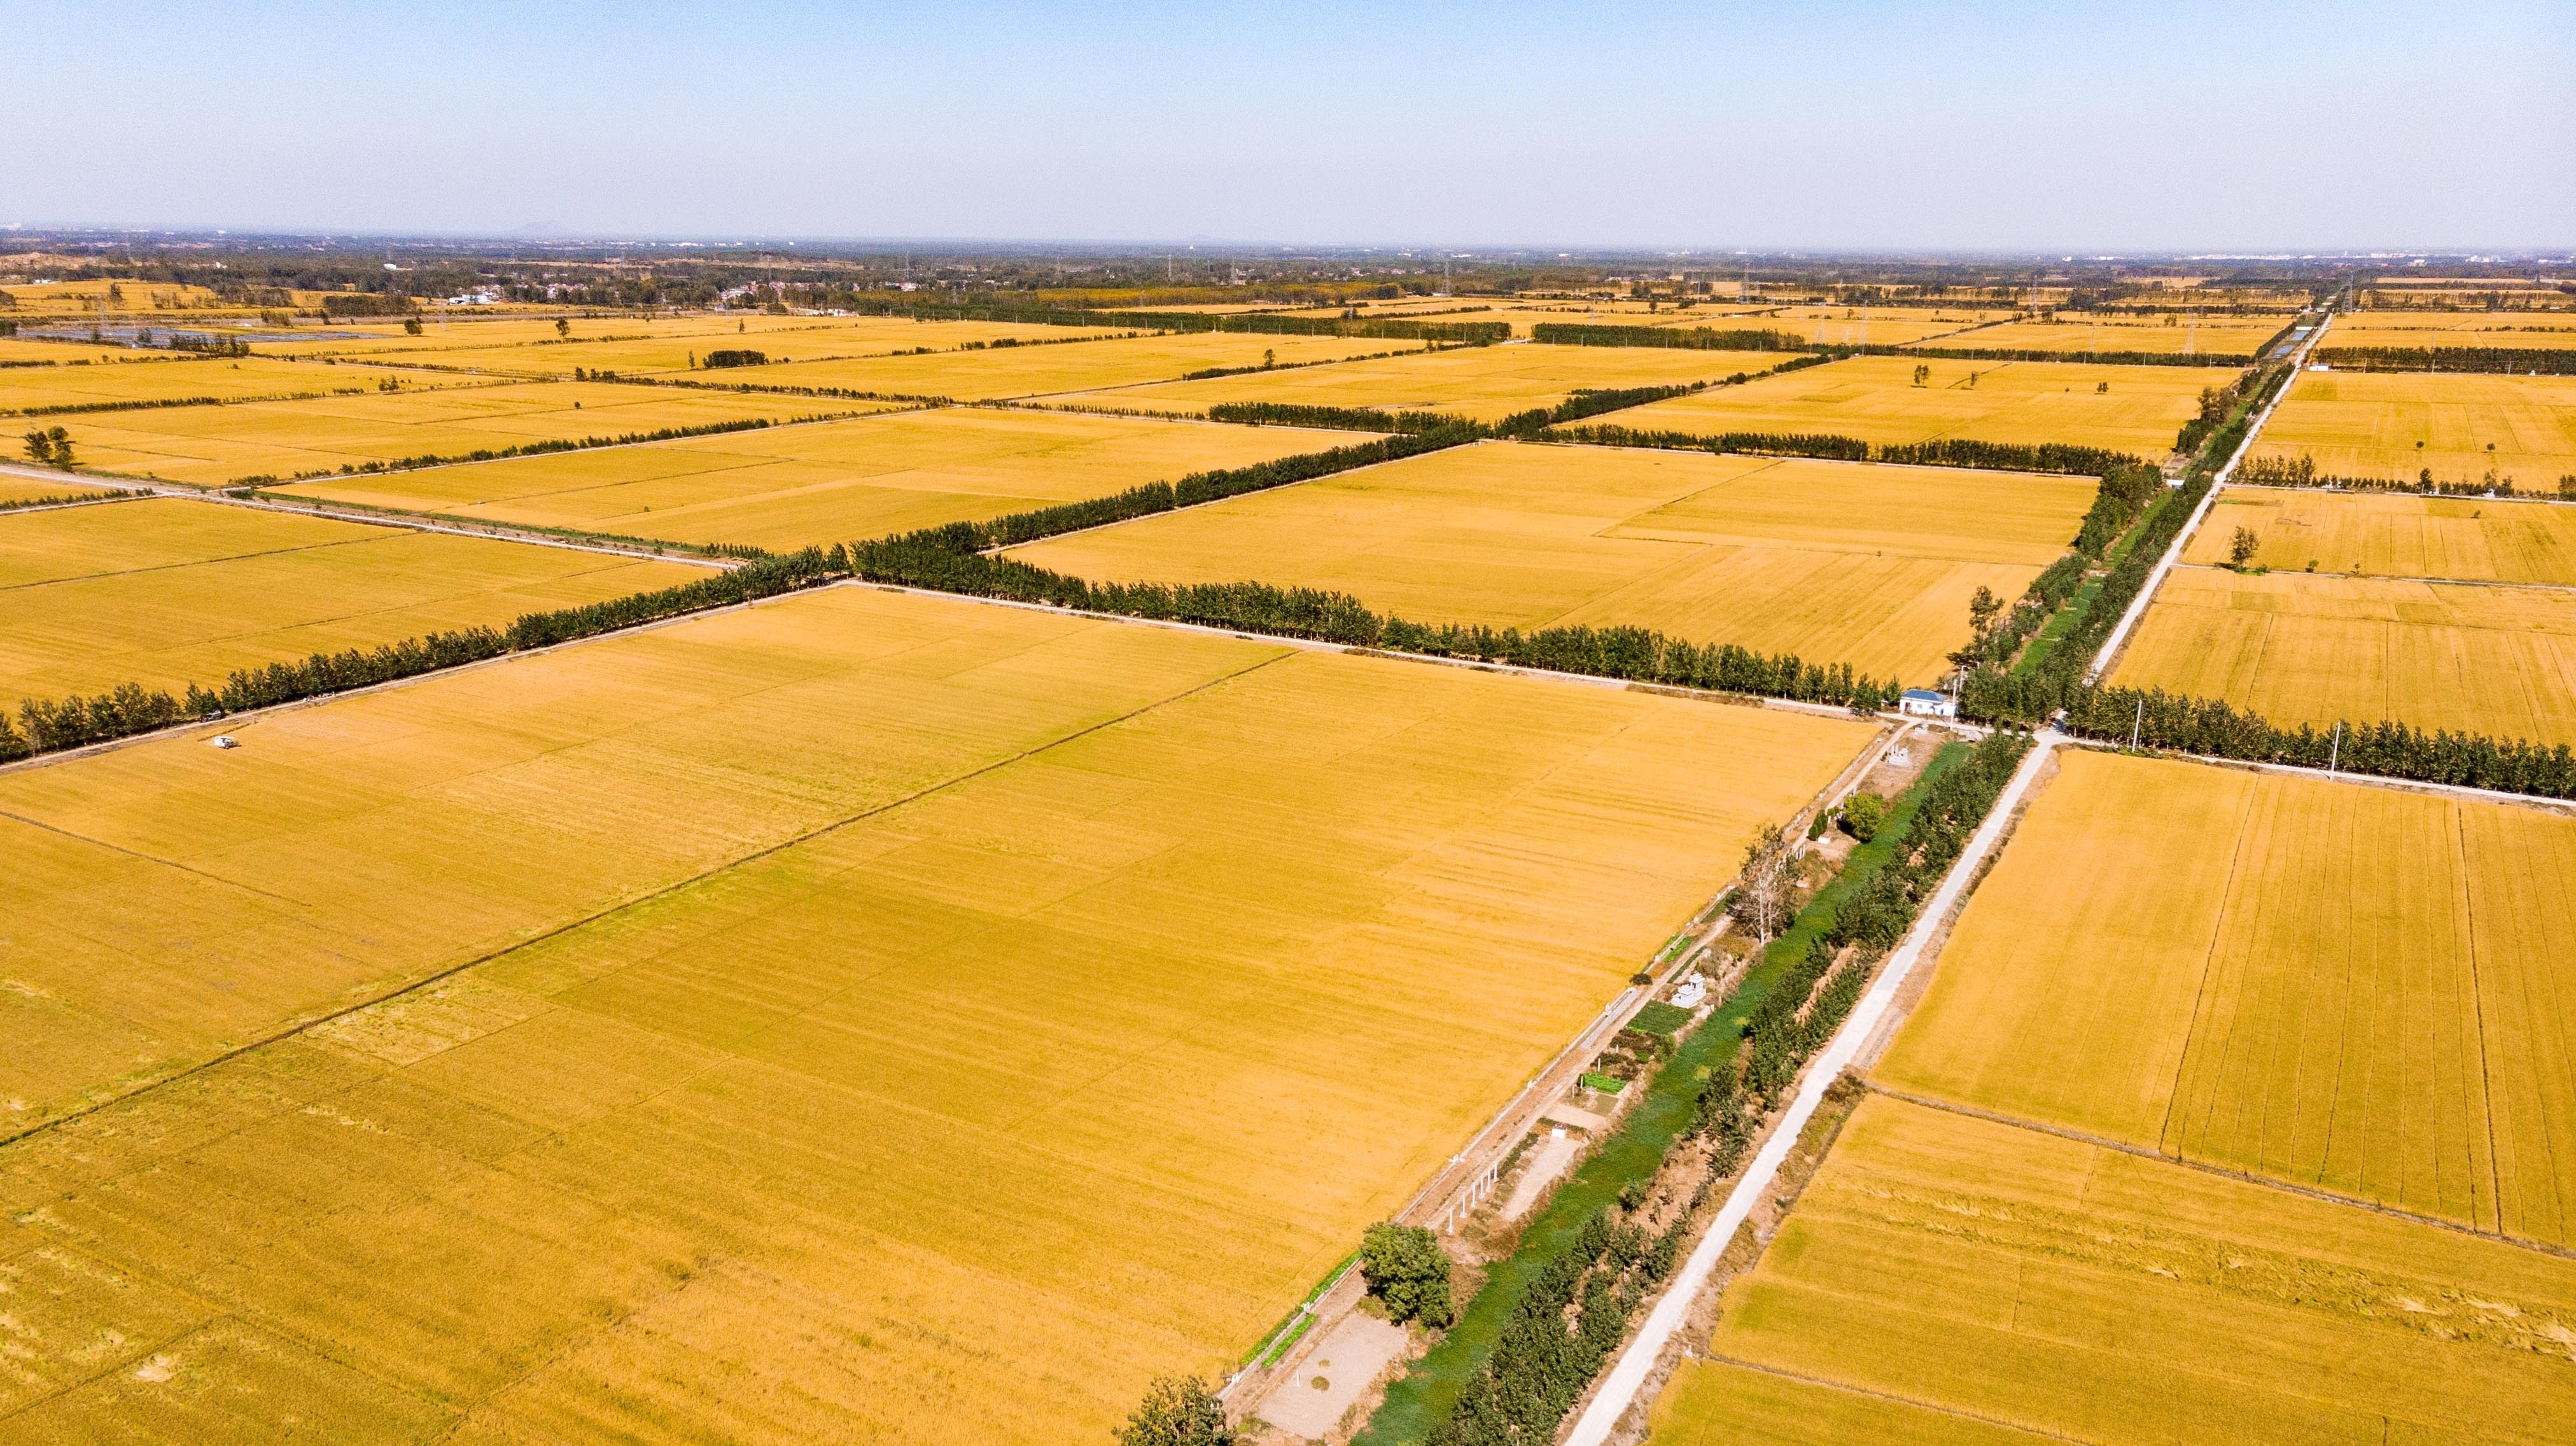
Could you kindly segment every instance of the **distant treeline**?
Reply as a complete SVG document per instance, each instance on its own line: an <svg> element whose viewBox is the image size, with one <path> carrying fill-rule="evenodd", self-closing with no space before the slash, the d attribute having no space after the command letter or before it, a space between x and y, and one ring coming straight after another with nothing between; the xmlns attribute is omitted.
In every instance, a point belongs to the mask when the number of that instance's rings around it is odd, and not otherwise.
<svg viewBox="0 0 2576 1446"><path fill-rule="evenodd" d="M0 714L0 762L126 737L177 724L353 689L812 586L849 568L843 549L809 549L794 555L764 558L689 583L597 604L522 615L506 629L472 628L412 638L366 650L355 649L233 672L220 688L210 690L190 684L181 695L128 683L94 696L21 701L17 727Z"/></svg>
<svg viewBox="0 0 2576 1446"><path fill-rule="evenodd" d="M1559 323L1536 323L1530 329L1533 342L1566 345L1736 351L1799 351L1811 349L1811 344L1798 334L1774 329L1723 330L1704 327L1669 327Z"/></svg>
<svg viewBox="0 0 2576 1446"><path fill-rule="evenodd" d="M1835 460L2101 476L2116 470L2148 466L2134 455L2098 448L2055 443L2033 444L2000 443L1954 438L1917 443L1875 444L1842 435L1737 431L1709 434L1674 431L1644 431L1607 425L1555 433L1560 440L1617 446L1819 458Z"/></svg>
<svg viewBox="0 0 2576 1446"><path fill-rule="evenodd" d="M393 460L379 460L295 473L288 481L301 481L348 475L361 475L661 441L755 430L777 425L773 420L756 418L613 435L594 435L576 439L548 439L496 449L479 449L465 454L425 454ZM234 478L225 486L260 486L280 481L271 473ZM792 422L824 421L867 415L858 411L791 418Z"/></svg>
<svg viewBox="0 0 2576 1446"><path fill-rule="evenodd" d="M892 301L870 301L856 308L867 314L911 316L923 320L969 320L1059 326L1126 327L1175 332L1230 332L1262 334L1406 339L1481 345L1508 339L1511 325L1505 322L1436 322L1397 317L1372 318L1299 316L1264 313L1192 313L948 305Z"/></svg>
<svg viewBox="0 0 2576 1446"><path fill-rule="evenodd" d="M2315 358L2331 366L2363 371L2407 371L2563 375L2576 374L2576 349L2546 348L2442 347L2429 348L2320 346Z"/></svg>

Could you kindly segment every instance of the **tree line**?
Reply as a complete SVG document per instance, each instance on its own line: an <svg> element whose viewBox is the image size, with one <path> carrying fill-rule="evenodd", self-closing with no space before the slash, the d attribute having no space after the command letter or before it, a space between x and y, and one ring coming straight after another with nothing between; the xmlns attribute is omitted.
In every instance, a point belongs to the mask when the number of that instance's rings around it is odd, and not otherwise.
<svg viewBox="0 0 2576 1446"><path fill-rule="evenodd" d="M2060 728L2078 736L2223 759L2282 764L2552 798L2576 798L2576 753L2569 746L2414 727L2394 720L2285 728L2224 701L2149 690L2090 685L2077 688L2067 699Z"/></svg>
<svg viewBox="0 0 2576 1446"><path fill-rule="evenodd" d="M2432 348L2378 347L2319 347L2317 359L2331 366L2364 371L2408 371L2563 375L2576 374L2576 349L2552 348L2433 347Z"/></svg>
<svg viewBox="0 0 2576 1446"><path fill-rule="evenodd" d="M1703 327L1667 327L1544 322L1532 325L1531 337L1534 342L1563 345L1738 351L1809 351L1808 339L1794 333L1769 328L1725 330Z"/></svg>
<svg viewBox="0 0 2576 1446"><path fill-rule="evenodd" d="M503 630L476 628L437 633L377 646L234 671L217 690L189 684L180 696L128 682L95 696L21 701L17 727L0 714L0 762L136 735L176 724L357 688L631 627L637 624L807 588L849 570L846 552L837 548L756 559L737 568L677 586L586 606L524 614Z"/></svg>
<svg viewBox="0 0 2576 1446"><path fill-rule="evenodd" d="M1081 327L1118 326L1181 333L1216 332L1419 340L1483 345L1508 339L1511 328L1507 322L1435 322L1396 317L1370 318L1297 316L1260 313L1109 312L1077 308L948 305L867 299L850 308L863 314L906 315L923 320L970 320Z"/></svg>

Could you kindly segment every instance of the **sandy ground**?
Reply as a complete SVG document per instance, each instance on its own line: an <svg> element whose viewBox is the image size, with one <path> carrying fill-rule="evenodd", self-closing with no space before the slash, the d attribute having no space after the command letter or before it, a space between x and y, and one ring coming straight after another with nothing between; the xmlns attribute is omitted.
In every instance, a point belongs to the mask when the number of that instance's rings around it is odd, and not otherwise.
<svg viewBox="0 0 2576 1446"><path fill-rule="evenodd" d="M1282 1378L1255 1414L1271 1425L1296 1436L1311 1439L1328 1436L1387 1365L1404 1353L1406 1330L1372 1315L1354 1311L1337 1324L1289 1377Z"/></svg>

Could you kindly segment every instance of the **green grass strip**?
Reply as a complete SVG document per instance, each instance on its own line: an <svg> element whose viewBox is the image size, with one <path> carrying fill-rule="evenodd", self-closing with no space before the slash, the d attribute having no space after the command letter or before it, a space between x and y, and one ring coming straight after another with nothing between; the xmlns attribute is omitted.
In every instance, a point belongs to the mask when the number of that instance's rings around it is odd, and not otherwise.
<svg viewBox="0 0 2576 1446"><path fill-rule="evenodd" d="M1297 1318L1293 1327L1283 1335L1261 1361L1262 1368L1266 1369L1276 1365L1313 1325L1317 1318L1311 1313L1305 1313L1301 1306L1301 1313Z"/></svg>
<svg viewBox="0 0 2576 1446"><path fill-rule="evenodd" d="M1525 1290L1546 1263L1572 1247L1586 1222L1632 1183L1653 1178L1694 1113L1701 1080L1730 1063L1740 1047L1744 1021L1782 972L1831 926L1838 906L1889 861L1909 832L1930 785L1966 757L1970 745L1955 742L1941 749L1912 787L1902 794L1874 839L1854 850L1841 874L1816 897L1708 1021L1683 1042L1618 1131L1560 1187L1546 1208L1527 1226L1513 1255L1493 1265L1486 1283L1439 1342L1389 1387L1385 1401L1351 1446L1412 1446L1448 1415L1466 1382L1481 1368L1515 1315Z"/></svg>

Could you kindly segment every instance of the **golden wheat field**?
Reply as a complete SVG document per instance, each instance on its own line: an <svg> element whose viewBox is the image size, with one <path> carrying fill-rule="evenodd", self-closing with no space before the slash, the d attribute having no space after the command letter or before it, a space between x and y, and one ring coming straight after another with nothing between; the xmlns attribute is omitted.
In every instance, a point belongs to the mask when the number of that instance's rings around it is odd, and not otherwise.
<svg viewBox="0 0 2576 1446"><path fill-rule="evenodd" d="M2363 347L2561 349L2576 348L2576 312L2549 313L2468 311L2456 312L2369 311L2336 316L2320 346L2331 349Z"/></svg>
<svg viewBox="0 0 2576 1446"><path fill-rule="evenodd" d="M2576 589L2314 576L2298 573L2242 575L2226 569L2192 567L2170 573L2115 667L2114 683L2225 699L2285 726L2402 721L2413 726L2576 745Z"/></svg>
<svg viewBox="0 0 2576 1446"><path fill-rule="evenodd" d="M1788 332L1816 345L1887 345L1931 341L1962 332L1971 337L1984 334L1970 329L2011 314L1964 308L1918 308L1800 305L1734 315L1714 314L1704 307L1664 312L1648 320L1648 324L1677 328L1758 329ZM1980 343L1965 340L1937 342L1943 345L1975 345Z"/></svg>
<svg viewBox="0 0 2576 1446"><path fill-rule="evenodd" d="M2110 1446L2227 1441L2458 1446L2576 1441L2576 1374L2567 1360L2576 1330L2576 1261L2012 1126L1879 1098L1865 1100L1755 1267L1729 1284L1705 1361L1684 1365L1654 1410L1656 1446L1867 1441L2002 1446L2073 1440Z"/></svg>
<svg viewBox="0 0 2576 1446"><path fill-rule="evenodd" d="M2269 569L2455 580L2576 586L2576 508L2546 502L2231 486L2222 492L2186 547L2184 561L2212 565L2228 561L2237 530L2253 531L2260 544L2250 563Z"/></svg>
<svg viewBox="0 0 2576 1446"><path fill-rule="evenodd" d="M2083 352L2252 357L2295 321L2296 314L2195 316L2175 313L2152 315L2094 317L2083 313L2065 313L2052 320L2029 319L2010 321L1923 343L1927 346L2078 353ZM2233 381L2233 375L2211 375L2210 385Z"/></svg>
<svg viewBox="0 0 2576 1446"><path fill-rule="evenodd" d="M1891 1087L2557 1247L2576 1243L2576 989L2559 956L2576 923L2576 818L2521 806L2474 803L2343 783L2070 751L1958 924L1925 998L1875 1071Z"/></svg>
<svg viewBox="0 0 2576 1446"><path fill-rule="evenodd" d="M132 411L64 418L83 467L208 487L325 473L422 456L455 457L548 441L622 435L754 420L779 422L880 410L883 403L617 384L524 382L219 406Z"/></svg>
<svg viewBox="0 0 2576 1446"><path fill-rule="evenodd" d="M2442 483L2479 483L2491 473L2527 491L2554 492L2563 477L2576 476L2576 376L2520 377L2488 374L2310 371L2301 373L2260 434L2251 456L2288 459L2311 457L2320 475L2416 480L2427 469Z"/></svg>
<svg viewBox="0 0 2576 1446"><path fill-rule="evenodd" d="M1025 398L1165 381L1210 368L1260 368L1267 360L1282 367L1420 350L1424 343L1394 339L1287 336L1227 332L1119 337L1065 344L752 367L718 373L726 383L778 388L828 388L891 395L974 401Z"/></svg>
<svg viewBox="0 0 2576 1446"><path fill-rule="evenodd" d="M218 688L231 671L466 627L503 627L521 613L579 605L683 583L705 575L702 568L558 548L349 523L179 498L0 516L0 601L11 621L0 633L0 702L103 690L128 681L181 693L189 683Z"/></svg>
<svg viewBox="0 0 2576 1446"><path fill-rule="evenodd" d="M1928 681L1969 635L1967 601L1980 585L2009 598L2064 552L2096 488L2089 479L1665 451L1486 442L1024 546L1013 557L1098 580L1192 582L1256 580L1342 591L1408 620L1525 628L1573 624L1650 626L1700 643L1721 642L1851 666L1875 676Z"/></svg>
<svg viewBox="0 0 2576 1446"><path fill-rule="evenodd" d="M1577 390L1682 385L1765 371L1786 359L1779 353L1518 344L1451 348L1431 353L1048 398L1050 405L1201 415L1214 403L1258 403L1436 411L1487 421L1561 402Z"/></svg>
<svg viewBox="0 0 2576 1446"><path fill-rule="evenodd" d="M0 287L16 303L12 309L23 319L55 319L101 315L117 317L166 311L222 309L227 303L208 288L186 283L104 279L17 283Z"/></svg>
<svg viewBox="0 0 2576 1446"><path fill-rule="evenodd" d="M858 318L771 329L758 334L652 333L652 327L626 329L635 333L593 340L519 342L515 344L404 351L398 360L418 369L454 369L542 378L570 379L576 370L606 370L623 375L687 374L697 380L727 383L758 372L703 368L700 362L714 350L755 350L774 363L892 355L924 348L940 353L1001 343L1016 345L1087 341L1121 334L1113 328L1083 328L1017 323L915 321L909 318Z"/></svg>
<svg viewBox="0 0 2576 1446"><path fill-rule="evenodd" d="M430 373L347 366L331 366L264 359L208 358L148 364L99 364L34 368L0 368L0 416L59 408L130 408L371 394L387 389L435 388L453 384L458 379ZM79 425L66 415L58 419L66 426Z"/></svg>
<svg viewBox="0 0 2576 1446"><path fill-rule="evenodd" d="M0 473L0 505L60 497L105 497L111 495L107 485L85 480L69 474L60 475L21 472L17 473Z"/></svg>
<svg viewBox="0 0 2576 1446"><path fill-rule="evenodd" d="M1203 470L1237 467L1367 440L1350 433L982 408L940 408L654 444L341 479L298 486L294 495L472 518L695 543L743 543L783 550L842 542L1097 497Z"/></svg>
<svg viewBox="0 0 2576 1446"><path fill-rule="evenodd" d="M421 333L409 334L402 319L364 318L298 323L290 341L253 335L247 339L261 355L390 359L400 355L430 361L443 352L540 346L589 345L618 341L682 339L704 349L722 346L758 346L763 335L800 333L824 323L813 317L749 314L660 317L633 315L525 316L505 315L423 316Z"/></svg>
<svg viewBox="0 0 2576 1446"><path fill-rule="evenodd" d="M2181 424L2197 415L2201 389L2229 376L2198 367L1961 361L1865 355L1620 412L1608 420L1641 431L1819 433L1889 445L1955 438L2022 444L2058 443L2107 448L2149 458L2169 454ZM1930 369L1924 386L1912 382L1917 366Z"/></svg>
<svg viewBox="0 0 2576 1446"><path fill-rule="evenodd" d="M1052 1443L1106 1436L1157 1370L1220 1370L1428 1174L1733 870L1751 830L1811 797L1875 731L1869 726L845 586L230 725L232 752L190 735L0 777L10 946L0 1086L22 1128L85 1100L122 1099L0 1148L12 1329L0 1437L246 1435L289 1411L341 1440L583 1438ZM184 1074L224 1050L460 964L463 972Z"/></svg>
<svg viewBox="0 0 2576 1446"><path fill-rule="evenodd" d="M49 366L88 363L157 362L173 359L168 353L111 344L91 344L84 341L60 341L31 337L0 337L0 376L9 376L26 364Z"/></svg>

